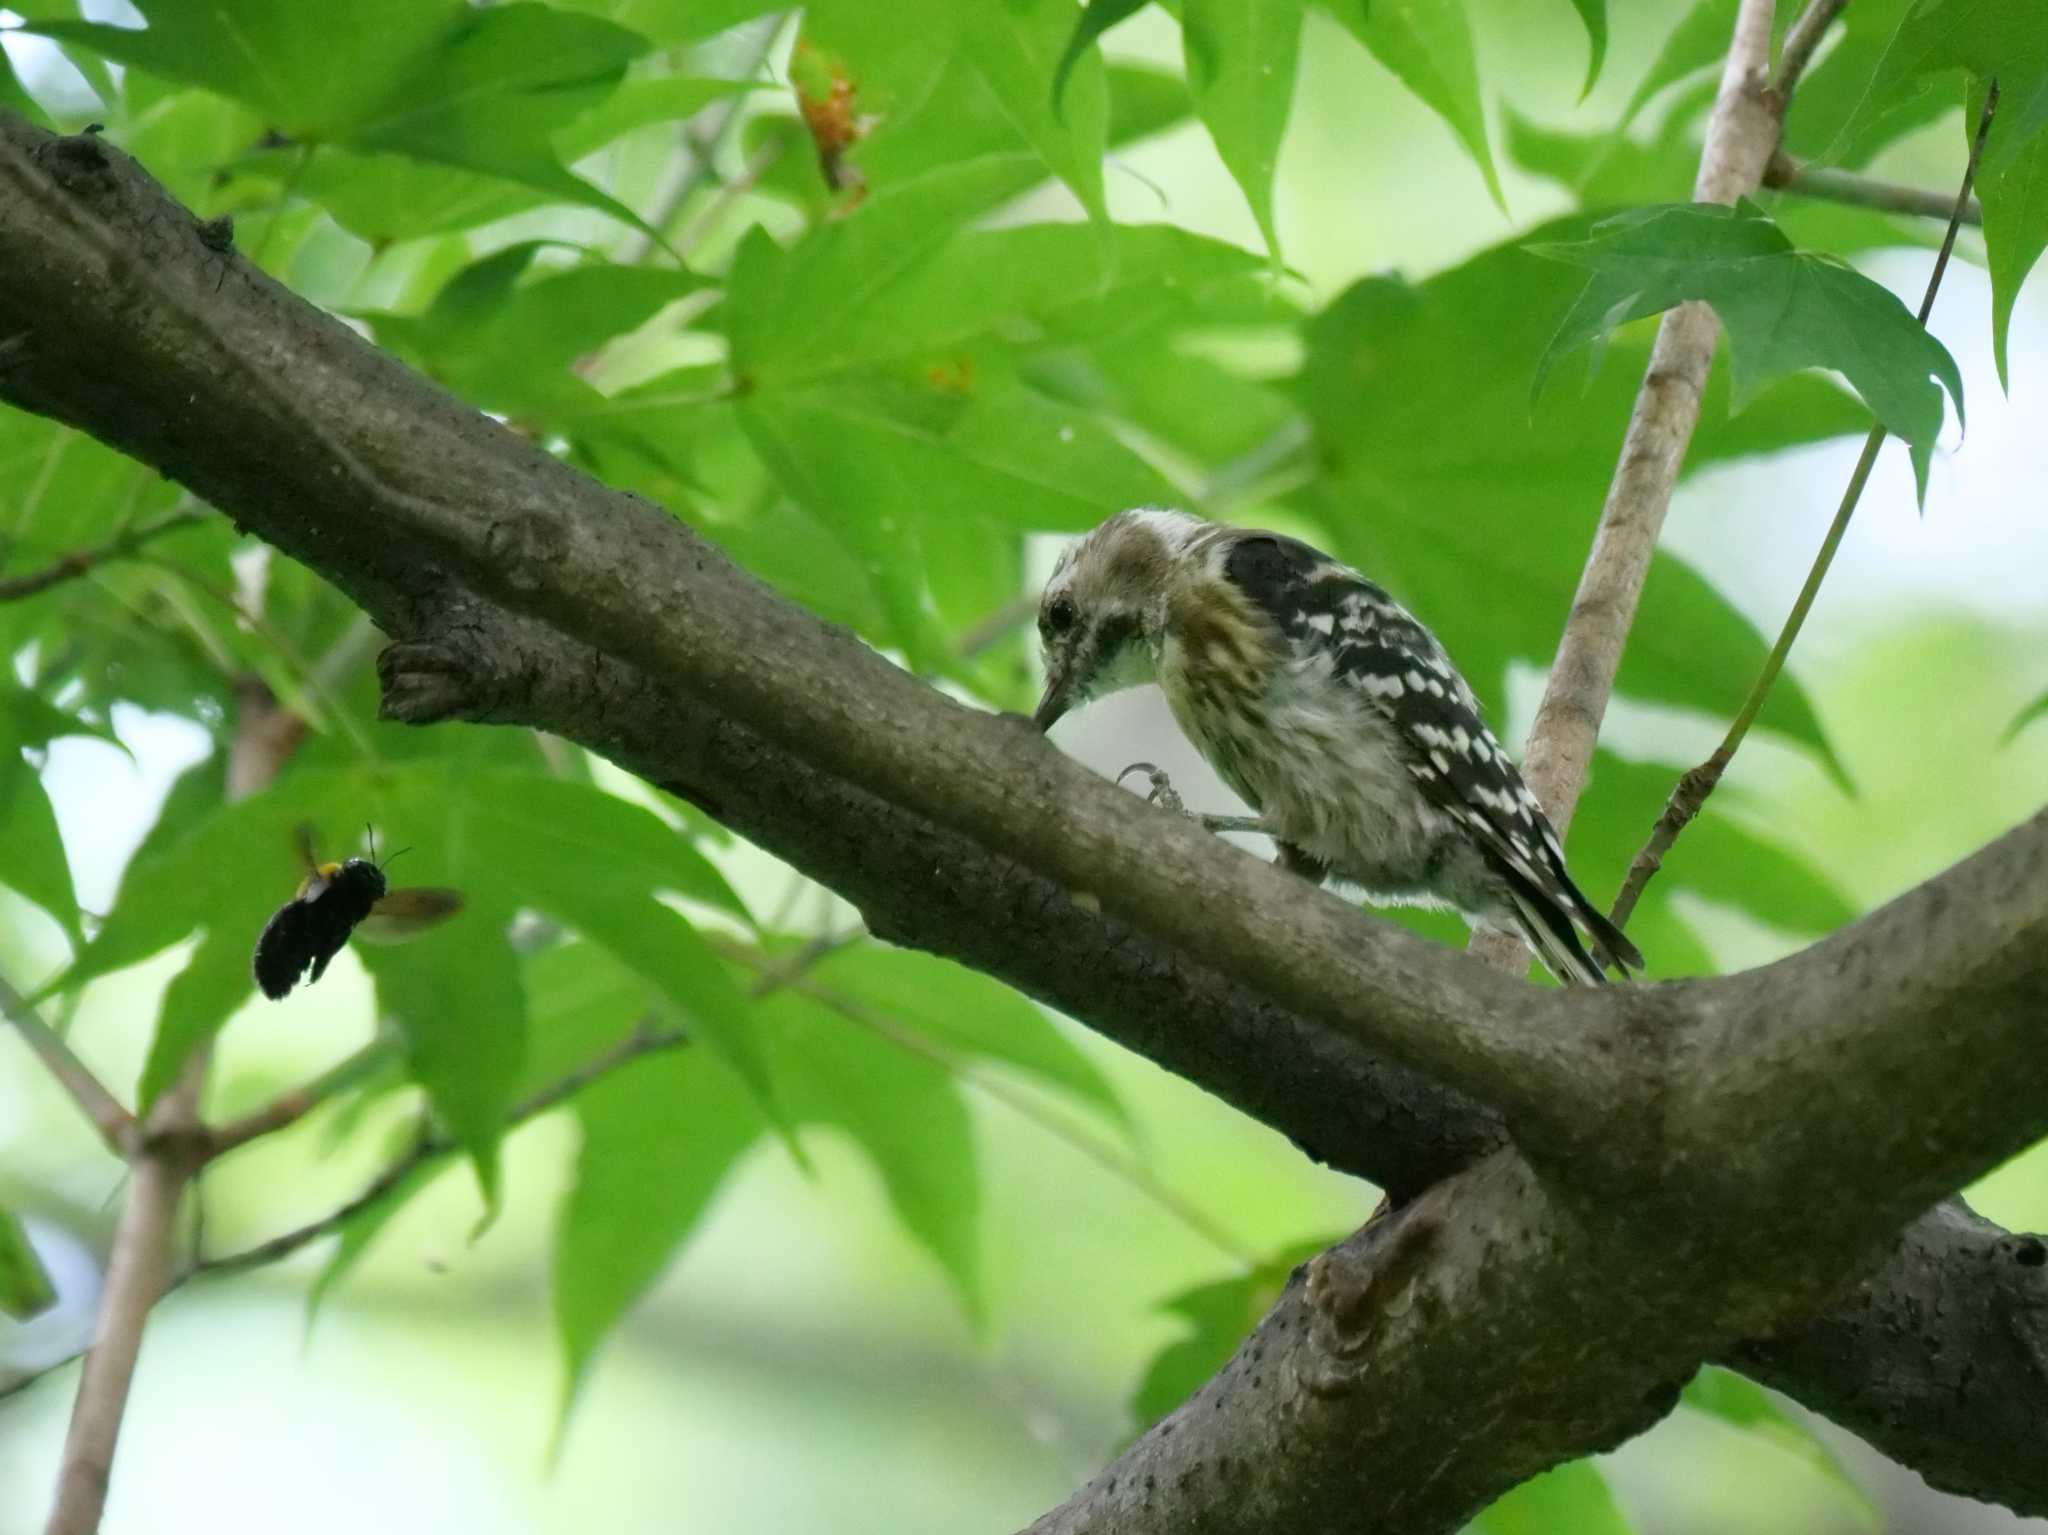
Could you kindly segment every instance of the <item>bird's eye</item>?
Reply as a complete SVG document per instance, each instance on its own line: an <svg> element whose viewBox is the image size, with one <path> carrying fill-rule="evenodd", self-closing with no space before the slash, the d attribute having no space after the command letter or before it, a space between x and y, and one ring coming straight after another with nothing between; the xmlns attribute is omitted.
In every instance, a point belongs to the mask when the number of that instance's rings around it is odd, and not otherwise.
<svg viewBox="0 0 2048 1535"><path fill-rule="evenodd" d="M1063 596L1056 599L1048 608L1045 615L1045 625L1052 634L1063 634L1072 628L1076 619L1076 609L1071 599Z"/></svg>

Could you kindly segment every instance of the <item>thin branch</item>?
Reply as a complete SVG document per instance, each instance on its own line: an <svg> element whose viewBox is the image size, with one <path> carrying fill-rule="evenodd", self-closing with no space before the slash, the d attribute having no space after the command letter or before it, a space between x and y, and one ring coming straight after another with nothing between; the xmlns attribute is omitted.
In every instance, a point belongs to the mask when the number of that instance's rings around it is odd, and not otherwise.
<svg viewBox="0 0 2048 1535"><path fill-rule="evenodd" d="M959 636L955 646L962 659L972 659L998 644L1009 634L1032 619L1039 605L1034 597L1020 597L996 609L977 621Z"/></svg>
<svg viewBox="0 0 2048 1535"><path fill-rule="evenodd" d="M1693 301L1670 310L1662 320L1624 438L1616 469L1525 750L1524 775L1562 837L1569 827L1666 514L1696 425L1720 327L1711 307ZM1694 187L1695 201L1730 204L1754 190L1777 143L1785 100L1765 93L1774 10L1772 0L1741 0ZM1471 948L1502 971L1526 972L1529 952L1520 937L1475 928Z"/></svg>
<svg viewBox="0 0 2048 1535"><path fill-rule="evenodd" d="M1884 181L1833 168L1808 164L1781 150L1773 155L1763 177L1764 185L1800 195L1883 211L1945 220L1958 212L1957 200L1941 192ZM1982 210L1977 198L1968 197L1961 203L1957 222L1981 228Z"/></svg>
<svg viewBox="0 0 2048 1535"><path fill-rule="evenodd" d="M11 984L0 976L0 1014L13 1023L31 1049L70 1096L116 1156L127 1159L136 1147L139 1128L135 1119L71 1049L62 1036L48 1026Z"/></svg>
<svg viewBox="0 0 2048 1535"><path fill-rule="evenodd" d="M1612 918L1618 927L1626 924L1646 886L1660 868L1665 854L1711 795L1760 712L1811 609L1863 493L1887 433L1880 422L1872 426L1831 523L1794 604L1750 692L1721 743L1707 760L1681 776L1643 848L1635 856L1614 903ZM1999 98L1996 82L1989 88L1958 194L1952 199L1946 232L1916 316L1923 327L1927 324L1971 196L1971 190Z"/></svg>
<svg viewBox="0 0 2048 1535"><path fill-rule="evenodd" d="M761 986L772 981L825 1006L849 1022L901 1050L939 1067L957 1080L1006 1107L1123 1181L1234 1261L1249 1269L1257 1263L1258 1255L1205 1212L1154 1175L1148 1168L1055 1112L1013 1084L978 1069L971 1060L906 1027L856 997L807 977L801 971L785 975L788 966L747 945L721 942L717 946L729 959L756 970L762 979L751 995L762 996Z"/></svg>
<svg viewBox="0 0 2048 1535"><path fill-rule="evenodd" d="M239 1272L276 1262L339 1228L356 1215L389 1196L412 1172L431 1159L457 1151L458 1143L448 1135L437 1133L422 1136L406 1154L390 1165L356 1197L326 1215L238 1253L206 1259L194 1265L178 1282L195 1275ZM648 1054L690 1044L690 1036L682 1030L641 1030L515 1105L507 1113L507 1131L559 1106L606 1075Z"/></svg>
<svg viewBox="0 0 2048 1535"><path fill-rule="evenodd" d="M165 1288L176 1213L191 1167L165 1156L146 1154L138 1158L110 1257L94 1341L87 1353L64 1448L55 1502L45 1535L91 1535L98 1529L107 1493L109 1476L147 1315Z"/></svg>
<svg viewBox="0 0 2048 1535"><path fill-rule="evenodd" d="M1847 4L1847 0L1810 0L1805 9L1794 21L1787 31L1781 53L1777 72L1770 85L1771 94L1778 99L1780 115L1814 56L1828 29Z"/></svg>
<svg viewBox="0 0 2048 1535"><path fill-rule="evenodd" d="M187 507L135 527L96 546L66 554L38 570L0 581L0 602L23 599L79 577L104 564L128 558L156 538L202 521L208 515L203 509Z"/></svg>
<svg viewBox="0 0 2048 1535"><path fill-rule="evenodd" d="M110 1255L93 1344L82 1372L60 1464L56 1496L45 1535L94 1535L101 1523L117 1444L144 1332L153 1307L167 1289L177 1216L184 1192L204 1164L209 1137L200 1115L200 1101L211 1057L209 1045L195 1048L142 1124L131 1163L133 1175ZM289 714L265 691L242 690L227 792L231 801L266 787L291 749L273 743L297 738L278 732L278 719Z"/></svg>
<svg viewBox="0 0 2048 1535"><path fill-rule="evenodd" d="M207 1137L205 1159L211 1161L254 1140L290 1127L325 1103L353 1087L398 1056L400 1052L397 1040L389 1035L383 1035L348 1056L311 1081L288 1090L256 1110L212 1129Z"/></svg>

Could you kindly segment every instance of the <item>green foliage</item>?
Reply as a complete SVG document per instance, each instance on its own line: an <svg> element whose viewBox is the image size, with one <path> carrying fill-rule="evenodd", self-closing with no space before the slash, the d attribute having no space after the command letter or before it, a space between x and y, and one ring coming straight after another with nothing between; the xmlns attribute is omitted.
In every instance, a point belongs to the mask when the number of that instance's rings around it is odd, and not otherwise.
<svg viewBox="0 0 2048 1535"><path fill-rule="evenodd" d="M1606 487L1647 349L1618 340L1614 362L1576 399L1555 391L1532 418L1526 380L1574 286L1570 273L1509 244L1417 285L1373 277L1353 286L1307 325L1308 354L1296 387L1315 425L1323 474L1297 502L1334 546L1428 617L1483 698L1496 708L1511 661L1547 662L1583 564L1583 541ZM1767 651L1764 638L1706 583L1672 556L1659 555L1642 600L1647 615L1625 656L1618 685L1628 694L1726 716L1738 709ZM1813 379L1789 379L1731 419L1727 381L1716 372L1689 459L1690 468L1858 430L1866 418L1840 392ZM1797 685L1780 685L1766 707L1764 721L1826 756L1829 750L1811 705ZM1493 594L1514 589L1524 600L1504 606ZM1544 231L1559 236L1583 228L1575 223ZM1495 358L1519 358L1521 367L1494 367Z"/></svg>
<svg viewBox="0 0 2048 1535"><path fill-rule="evenodd" d="M1483 1535L1555 1535L1568 1530L1574 1535L1629 1535L1633 1527L1623 1513L1603 1477L1591 1461L1582 1460L1559 1466L1519 1486L1489 1507L1469 1527Z"/></svg>
<svg viewBox="0 0 2048 1535"><path fill-rule="evenodd" d="M979 705L1018 708L1033 691L1028 625L1015 622L1047 542L1139 502L1288 527L1359 563L1437 627L1500 722L1512 672L1546 665L1571 602L1648 350L1641 318L1688 297L1714 302L1728 330L1686 472L1745 466L1864 429L1864 404L1818 370L1837 369L1925 464L1956 369L1895 301L1840 258L1936 240L1938 225L1776 195L1764 212L1683 208L1735 3L1686 7L1619 119L1560 128L1497 101L1463 0L1205 0L1176 0L1177 69L1117 56L1138 0L818 0L778 29L764 0L367 0L340 27L313 0L140 0L144 29L84 21L68 0L15 5L80 68L110 134L203 215L235 213L243 253L538 445L671 510L784 594ZM551 1239L552 1299L568 1404L608 1339L678 1261L743 1163L847 1143L979 1337L1002 1326L977 1093L1046 1094L1138 1157L1153 1156L1142 1099L1027 999L944 961L864 940L791 965L809 933L748 903L763 861L690 810L630 800L586 753L503 729L380 725L370 635L341 594L212 517L23 600L0 602L0 883L49 915L71 949L64 993L173 950L137 1093L146 1105L250 998L249 947L300 877L292 830L312 822L329 855L412 844L399 879L461 887L466 911L404 947L360 950L390 1063L342 1091L324 1127L332 1144L405 1169L341 1221L313 1301L353 1272L400 1212L460 1163L475 1170L487 1220L510 1198L502 1140L543 1106L564 1105L579 1140ZM1304 192L1275 176L1298 119L1297 63L1334 20L1394 78L1345 51L1363 93L1409 92L1446 125L1504 210L1488 126L1566 215L1435 270L1300 282L1280 267L1280 231ZM1980 182L1999 368L2017 294L2048 244L2048 68L2022 0L1856 0L1794 97L1785 146L1860 167L1998 76L2005 100ZM1631 923L1660 977L1712 969L1707 908L1796 940L1843 925L1856 910L1774 807L1726 787L1673 852ZM68 427L0 413L0 583L191 507L183 491ZM188 721L215 749L176 779L105 914L84 913L43 773L51 740L112 734L117 708ZM1758 627L1698 569L1659 553L1618 682L1621 696L1717 729L1740 705L1766 652ZM1249 1270L1208 1284L1160 1283L1180 1332L1140 1373L1135 1419L1168 1413L1223 1363L1320 1241L1267 1231ZM1596 898L1619 882L1686 756L1664 735L1638 758L1602 752L1571 835L1573 865ZM1112 223L1136 170L1119 152L1194 121L1184 152L1227 170L1255 217L1260 250L1195 233L1181 188L1164 183L1156 222ZM1581 1462L1537 1479L1480 1516L1482 1531L1624 1529L1598 1469ZM1747 1381L1705 1371L1685 1403L1854 1490L1820 1446ZM236 714L259 683L309 731L269 790L226 804ZM1788 674L1761 722L1848 784L1816 699ZM1512 24L1585 31L1589 91L1607 56L1605 0L1570 0ZM1557 355L1586 343L1608 354L1585 388L1530 392ZM0 1215L0 1301L26 1304L18 1229ZM0 107L77 120L12 73L0 59ZM281 1031L293 1015L265 1005L247 1021Z"/></svg>
<svg viewBox="0 0 2048 1535"><path fill-rule="evenodd" d="M17 1214L0 1207L0 1314L19 1322L28 1320L49 1309L56 1301L55 1291L38 1255L30 1243Z"/></svg>
<svg viewBox="0 0 2048 1535"><path fill-rule="evenodd" d="M1909 443L1923 500L1928 466L1943 417L1939 388L1946 388L1961 418L1963 407L1961 378L1953 359L1892 293L1830 257L1799 251L1753 203L1736 209L1683 204L1639 209L1607 220L1583 241L1532 243L1532 252L1587 268L1592 277L1565 317L1536 371L1538 391L1557 356L1603 337L1614 327L1694 299L1710 302L1728 330L1737 408L1772 378L1817 365L1840 369L1890 431Z"/></svg>
<svg viewBox="0 0 2048 1535"><path fill-rule="evenodd" d="M1272 1254L1238 1276L1194 1286L1161 1302L1160 1309L1185 1324L1185 1335L1165 1346L1151 1362L1131 1402L1131 1412L1141 1431L1173 1411L1225 1365L1251 1330L1281 1296L1295 1270L1342 1237L1332 1234Z"/></svg>
<svg viewBox="0 0 2048 1535"><path fill-rule="evenodd" d="M1763 1387L1718 1366L1706 1366L1688 1383L1681 1397L1682 1405L1791 1454L1821 1475L1841 1496L1859 1525L1868 1530L1877 1530L1881 1523L1877 1510L1829 1448L1803 1424L1779 1407Z"/></svg>
<svg viewBox="0 0 2048 1535"><path fill-rule="evenodd" d="M1455 0L1328 0L1322 0L1333 16L1359 39L1374 57L1449 125L1476 162L1495 202L1506 208L1490 146L1472 36L1464 8Z"/></svg>
<svg viewBox="0 0 2048 1535"><path fill-rule="evenodd" d="M1291 105L1306 0L1184 0L1182 20L1188 78L1199 114L1226 166L1243 189L1276 264L1280 254L1272 203L1273 179Z"/></svg>
<svg viewBox="0 0 2048 1535"><path fill-rule="evenodd" d="M244 101L293 141L384 152L499 177L553 197L588 204L639 226L639 215L564 168L550 142L551 133L605 98L647 44L638 34L594 17L577 16L529 0L479 11L452 0L370 0L353 8L348 26L327 25L326 8L315 0L231 0L226 5L184 0L148 0L139 8L151 25L142 31L86 21L33 23L27 30L90 48L107 58Z"/></svg>

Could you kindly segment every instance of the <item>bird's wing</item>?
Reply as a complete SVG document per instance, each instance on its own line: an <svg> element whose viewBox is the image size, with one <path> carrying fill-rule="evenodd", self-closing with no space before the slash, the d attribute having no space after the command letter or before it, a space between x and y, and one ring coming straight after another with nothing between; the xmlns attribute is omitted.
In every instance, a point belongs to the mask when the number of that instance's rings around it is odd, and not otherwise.
<svg viewBox="0 0 2048 1535"><path fill-rule="evenodd" d="M1335 679L1368 700L1406 746L1405 766L1429 801L1456 819L1516 884L1578 917L1619 960L1640 964L1634 949L1586 900L1570 879L1557 835L1516 766L1484 721L1476 698L1430 631L1382 589L1351 568L1298 541L1260 532L1245 536L1227 558L1229 576L1268 615L1299 654L1326 654Z"/></svg>

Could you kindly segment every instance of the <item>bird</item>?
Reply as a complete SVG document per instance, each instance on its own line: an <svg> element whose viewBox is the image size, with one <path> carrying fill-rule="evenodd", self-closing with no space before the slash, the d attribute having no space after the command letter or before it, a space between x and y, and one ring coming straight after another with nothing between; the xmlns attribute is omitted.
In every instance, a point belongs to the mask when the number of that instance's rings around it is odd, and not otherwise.
<svg viewBox="0 0 2048 1535"><path fill-rule="evenodd" d="M1520 772L1484 721L1479 703L1431 631L1384 589L1340 561L1291 536L1217 523L1174 510L1143 506L1114 514L1062 553L1041 595L1037 619L1047 680L1032 722L1042 732L1080 704L1132 686L1157 683L1182 731L1257 818L1202 818L1219 829L1264 831L1279 845L1278 862L1318 884L1330 879L1360 889L1373 904L1450 907L1472 925L1518 933L1562 984L1597 984L1644 967L1641 953L1582 893L1568 871L1559 837ZM1173 807L1178 798L1155 768L1139 763Z"/></svg>

